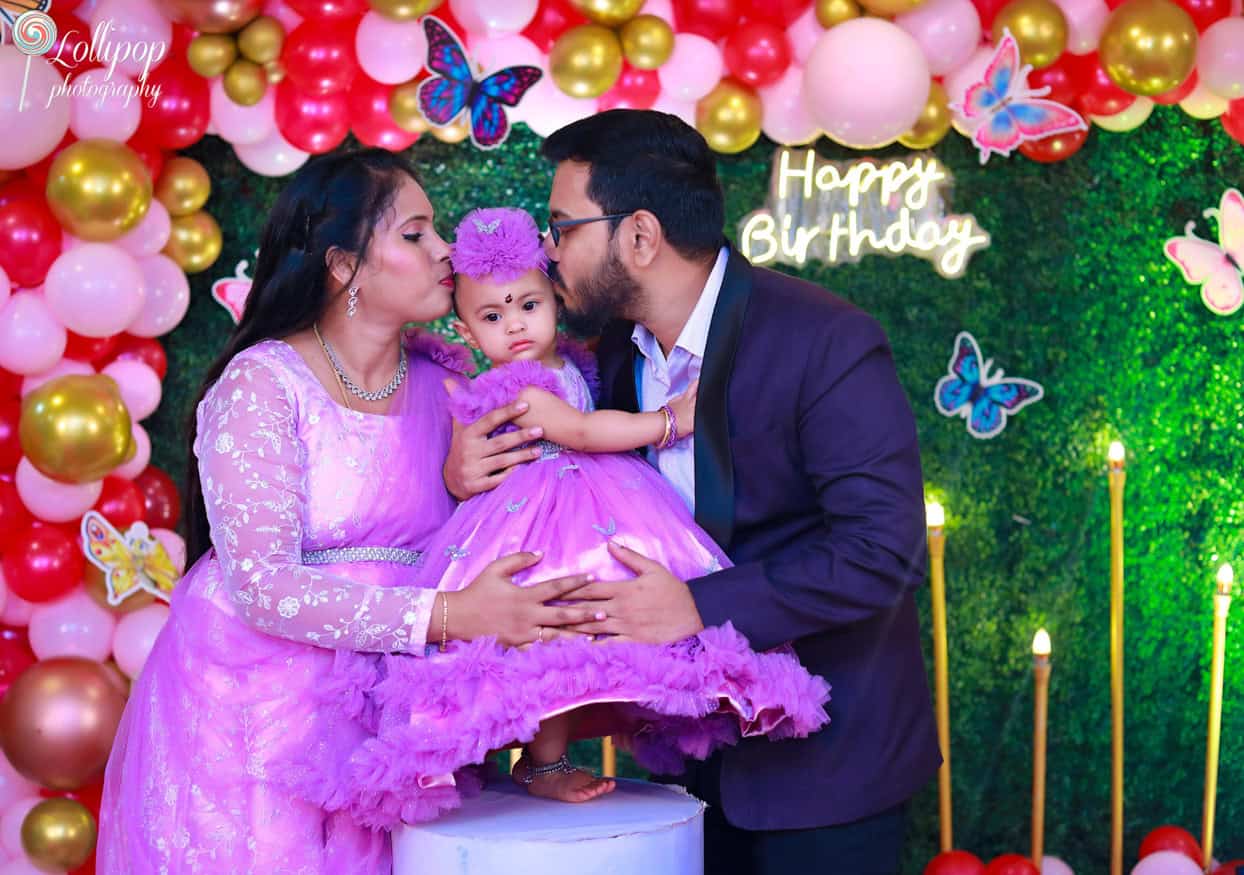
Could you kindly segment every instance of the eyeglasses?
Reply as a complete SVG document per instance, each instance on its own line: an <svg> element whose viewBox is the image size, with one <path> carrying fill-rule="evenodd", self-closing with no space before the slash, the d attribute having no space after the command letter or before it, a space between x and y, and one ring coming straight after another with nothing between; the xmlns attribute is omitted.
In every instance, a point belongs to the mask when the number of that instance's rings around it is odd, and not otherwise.
<svg viewBox="0 0 1244 875"><path fill-rule="evenodd" d="M554 247L558 246L560 242L562 231L568 228L604 220L617 220L629 217L630 213L617 213L578 219L552 221L548 222L549 231Z"/></svg>

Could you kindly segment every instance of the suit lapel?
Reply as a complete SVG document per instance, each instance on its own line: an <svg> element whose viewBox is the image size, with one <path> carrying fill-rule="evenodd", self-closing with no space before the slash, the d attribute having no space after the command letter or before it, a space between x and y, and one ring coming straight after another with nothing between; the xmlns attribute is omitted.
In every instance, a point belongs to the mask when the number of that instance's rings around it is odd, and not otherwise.
<svg viewBox="0 0 1244 875"><path fill-rule="evenodd" d="M631 338L634 328L634 322L615 321L608 326L602 334L599 357L601 361L617 360L617 367L609 387L609 406L614 409L630 412L638 412L638 400L634 377L637 351Z"/></svg>

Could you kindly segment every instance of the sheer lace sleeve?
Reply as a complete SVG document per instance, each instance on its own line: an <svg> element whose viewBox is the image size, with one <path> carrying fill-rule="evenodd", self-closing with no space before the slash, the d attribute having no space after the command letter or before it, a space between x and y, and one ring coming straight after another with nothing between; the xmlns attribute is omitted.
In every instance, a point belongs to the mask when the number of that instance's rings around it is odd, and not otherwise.
<svg viewBox="0 0 1244 875"><path fill-rule="evenodd" d="M304 447L297 437L295 403L274 365L244 354L231 362L198 409L198 430L195 448L210 529L225 585L247 623L268 634L333 649L422 652L436 590L406 586L378 587L302 565L301 552L305 465Z"/></svg>

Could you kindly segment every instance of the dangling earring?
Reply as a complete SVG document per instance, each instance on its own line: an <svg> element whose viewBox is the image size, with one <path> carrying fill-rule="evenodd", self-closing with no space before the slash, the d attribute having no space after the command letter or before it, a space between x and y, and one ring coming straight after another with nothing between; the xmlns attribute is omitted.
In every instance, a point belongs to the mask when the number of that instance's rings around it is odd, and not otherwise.
<svg viewBox="0 0 1244 875"><path fill-rule="evenodd" d="M359 288L356 286L351 286L348 290L347 309L346 314L348 318L354 317L356 313L358 304Z"/></svg>

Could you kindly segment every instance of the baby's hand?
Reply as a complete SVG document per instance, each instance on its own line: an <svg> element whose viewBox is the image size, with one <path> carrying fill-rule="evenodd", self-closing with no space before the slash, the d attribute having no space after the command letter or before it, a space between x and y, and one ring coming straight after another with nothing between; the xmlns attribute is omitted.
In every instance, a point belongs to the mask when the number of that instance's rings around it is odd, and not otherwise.
<svg viewBox="0 0 1244 875"><path fill-rule="evenodd" d="M687 390L671 399L668 403L675 416L678 434L680 438L690 436L694 430L695 411L697 399L698 379L691 383Z"/></svg>

